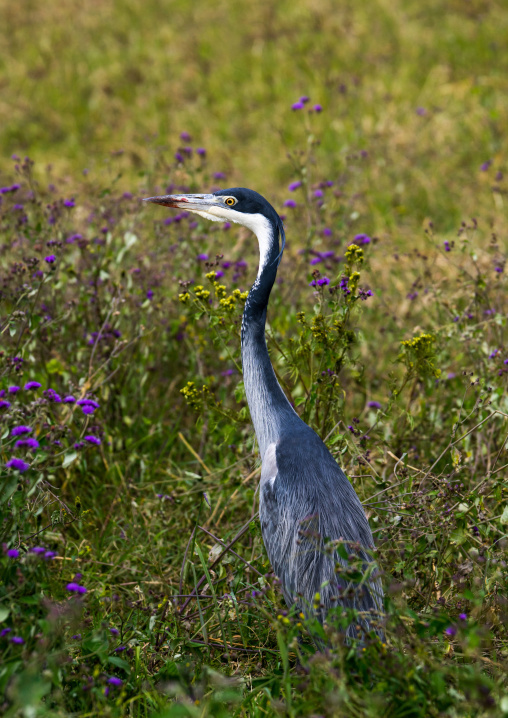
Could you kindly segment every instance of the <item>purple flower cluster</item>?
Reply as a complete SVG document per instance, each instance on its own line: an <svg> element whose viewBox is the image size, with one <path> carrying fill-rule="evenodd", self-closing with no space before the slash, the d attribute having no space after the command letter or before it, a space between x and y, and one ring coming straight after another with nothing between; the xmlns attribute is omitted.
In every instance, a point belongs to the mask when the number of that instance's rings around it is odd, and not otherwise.
<svg viewBox="0 0 508 718"><path fill-rule="evenodd" d="M315 252L316 256L311 259L310 264L313 265L317 264L324 260L330 259L334 257L335 257L335 252L332 250L324 252Z"/></svg>
<svg viewBox="0 0 508 718"><path fill-rule="evenodd" d="M54 390L50 388L42 392L44 396L44 397L50 401L54 403L60 403L63 401L62 400L59 394Z"/></svg>
<svg viewBox="0 0 508 718"><path fill-rule="evenodd" d="M25 425L18 425L20 426L13 427L11 431L11 436L20 436L31 433L34 430L30 427Z"/></svg>
<svg viewBox="0 0 508 718"><path fill-rule="evenodd" d="M82 595L86 593L87 593L87 588L75 582L71 582L66 585L66 590L72 593L76 593Z"/></svg>
<svg viewBox="0 0 508 718"><path fill-rule="evenodd" d="M13 457L5 464L6 468L11 468L20 472L24 472L30 468L30 465L23 460Z"/></svg>
<svg viewBox="0 0 508 718"><path fill-rule="evenodd" d="M316 287L320 287L325 286L330 284L330 281L328 277L325 276L320 278L312 280L309 284L311 286Z"/></svg>
<svg viewBox="0 0 508 718"><path fill-rule="evenodd" d="M304 109L305 105L311 100L308 96L303 96L299 98L299 100L292 105L291 108L294 111L298 111ZM308 111L312 112L313 111L317 113L321 112L323 108L320 104L316 104Z"/></svg>
<svg viewBox="0 0 508 718"><path fill-rule="evenodd" d="M95 445L100 445L101 443L101 439L96 436L92 435L87 435L83 438L89 443Z"/></svg>
<svg viewBox="0 0 508 718"><path fill-rule="evenodd" d="M15 448L24 448L35 449L39 448L39 443L36 439L32 438L24 438L26 439L21 439L15 442Z"/></svg>
<svg viewBox="0 0 508 718"><path fill-rule="evenodd" d="M348 287L349 277L345 276L343 276L340 282L339 287L342 291L344 296L348 296L351 292L351 291Z"/></svg>
<svg viewBox="0 0 508 718"><path fill-rule="evenodd" d="M81 407L84 414L87 415L92 415L96 410L100 408L100 405L95 401L91 399L85 398L77 401L77 405Z"/></svg>

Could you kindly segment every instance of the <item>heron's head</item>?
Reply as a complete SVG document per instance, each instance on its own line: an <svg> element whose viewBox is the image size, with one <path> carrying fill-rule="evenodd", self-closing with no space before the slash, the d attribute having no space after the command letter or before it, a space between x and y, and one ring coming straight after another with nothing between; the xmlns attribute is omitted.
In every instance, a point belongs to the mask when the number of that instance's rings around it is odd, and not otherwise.
<svg viewBox="0 0 508 718"><path fill-rule="evenodd" d="M258 193L252 190L243 188L231 188L218 191L212 194L191 194L169 195L146 198L144 201L195 213L204 218L214 221L238 223L248 228L257 235L263 253L264 238L273 237L277 242L280 233L283 249L284 243L284 232L281 219L270 203Z"/></svg>

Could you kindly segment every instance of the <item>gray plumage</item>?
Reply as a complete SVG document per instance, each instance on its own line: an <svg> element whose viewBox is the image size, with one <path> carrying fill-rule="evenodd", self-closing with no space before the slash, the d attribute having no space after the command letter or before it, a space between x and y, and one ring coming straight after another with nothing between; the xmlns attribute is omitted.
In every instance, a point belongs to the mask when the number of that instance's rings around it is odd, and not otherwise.
<svg viewBox="0 0 508 718"><path fill-rule="evenodd" d="M333 608L355 608L360 618L347 627L347 638L361 638L364 632L373 629L382 638L381 620L383 605L383 592L377 569L370 554L374 548L372 534L362 506L350 482L319 436L299 418L284 394L276 378L267 350L265 336L266 310L285 242L284 228L275 210L262 196L251 190L233 188L210 195L170 195L147 200L166 206L189 210L214 221L233 221L244 225L257 234L260 250L260 264L258 274L246 301L242 324L242 357L245 391L262 459L260 490L260 518L262 535L273 570L280 580L285 600L289 607L295 605L308 616L316 615L323 624ZM348 574L352 558L361 564L364 580Z"/></svg>

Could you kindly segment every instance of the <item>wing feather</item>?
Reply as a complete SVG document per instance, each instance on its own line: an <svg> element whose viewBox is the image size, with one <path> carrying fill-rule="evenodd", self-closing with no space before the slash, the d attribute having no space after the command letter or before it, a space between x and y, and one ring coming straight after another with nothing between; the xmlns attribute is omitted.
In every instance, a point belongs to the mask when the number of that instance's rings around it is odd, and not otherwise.
<svg viewBox="0 0 508 718"><path fill-rule="evenodd" d="M302 460L300 443L286 441L285 446L270 444L263 460L260 489L260 517L262 534L268 555L275 573L281 581L283 593L288 606L295 604L307 615L315 615L313 607L315 594L320 593L319 619L324 622L329 609L338 606L356 608L363 617L359 621L362 630L369 630L371 618L382 614L383 596L381 582L370 554L374 547L371 531L362 506L350 482L325 447L326 452L332 461L318 461L318 471ZM348 569L348 561L340 556L330 542L342 538L346 543L347 550L360 558L364 572L371 567L370 576L364 584L348 580L346 571L336 572L336 566ZM349 637L357 636L356 625L351 625L347 632ZM381 637L383 631L376 629Z"/></svg>

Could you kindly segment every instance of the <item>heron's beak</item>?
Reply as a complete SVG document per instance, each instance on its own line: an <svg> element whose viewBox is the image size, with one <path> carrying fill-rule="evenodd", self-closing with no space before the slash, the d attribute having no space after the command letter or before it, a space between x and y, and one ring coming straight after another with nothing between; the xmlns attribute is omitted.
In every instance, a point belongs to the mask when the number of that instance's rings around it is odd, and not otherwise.
<svg viewBox="0 0 508 718"><path fill-rule="evenodd" d="M202 212L212 207L215 207L220 204L220 199L212 194L185 194L181 195L174 195L158 196L146 198L142 201L158 204L163 206L187 210L197 212Z"/></svg>

